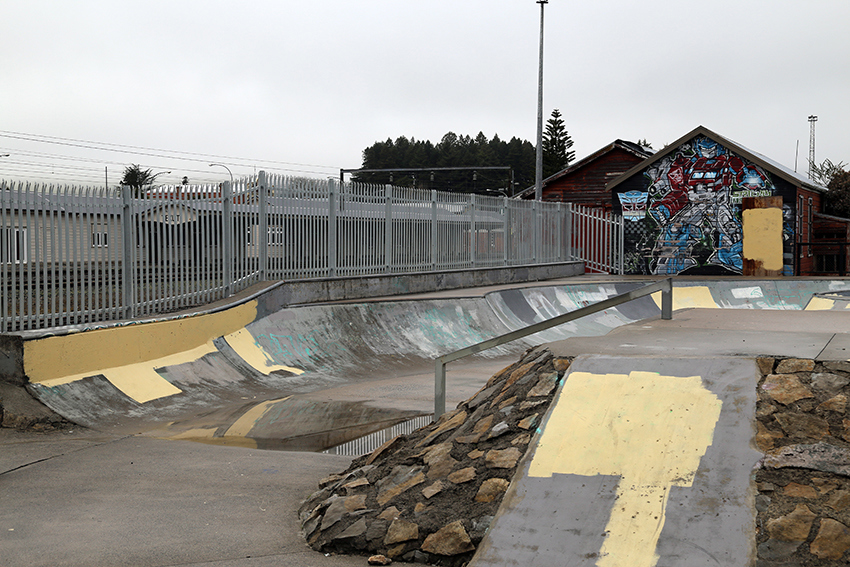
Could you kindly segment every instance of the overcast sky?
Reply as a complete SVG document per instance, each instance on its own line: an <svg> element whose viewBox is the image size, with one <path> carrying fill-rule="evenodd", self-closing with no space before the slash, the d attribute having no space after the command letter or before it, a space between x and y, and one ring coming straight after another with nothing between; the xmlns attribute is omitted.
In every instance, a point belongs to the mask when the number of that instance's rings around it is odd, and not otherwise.
<svg viewBox="0 0 850 567"><path fill-rule="evenodd" d="M533 0L300 0L236 1L0 0L0 155L0 179L16 177L102 184L106 167L113 185L130 162L173 174L158 178L175 183L184 175L197 182L227 178L225 169L207 167L211 160L229 165L236 176L260 169L296 175L337 176L339 168L359 168L365 146L401 135L437 143L446 132L535 140L540 6ZM617 139L648 139L657 150L701 124L793 169L799 142L798 170L805 173L809 146L809 115L818 115L816 159L850 162L850 32L849 0L641 0L552 0L545 7L544 116L560 108L579 159Z"/></svg>

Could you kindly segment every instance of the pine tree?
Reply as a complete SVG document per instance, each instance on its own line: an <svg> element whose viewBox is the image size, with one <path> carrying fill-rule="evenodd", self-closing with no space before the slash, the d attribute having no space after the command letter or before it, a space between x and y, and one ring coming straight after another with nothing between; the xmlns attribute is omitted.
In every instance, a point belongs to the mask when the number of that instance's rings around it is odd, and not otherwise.
<svg viewBox="0 0 850 567"><path fill-rule="evenodd" d="M553 109L551 117L547 122L542 142L543 148L543 177L546 178L568 167L575 157L575 152L569 150L574 144L565 127L561 114L558 109Z"/></svg>

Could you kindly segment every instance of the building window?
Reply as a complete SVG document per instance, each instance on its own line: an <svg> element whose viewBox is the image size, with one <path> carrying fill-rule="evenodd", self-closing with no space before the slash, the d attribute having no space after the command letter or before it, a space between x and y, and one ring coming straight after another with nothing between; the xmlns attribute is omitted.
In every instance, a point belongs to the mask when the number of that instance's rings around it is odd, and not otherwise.
<svg viewBox="0 0 850 567"><path fill-rule="evenodd" d="M284 238L285 236L283 227L268 227L268 245L280 245L284 244Z"/></svg>
<svg viewBox="0 0 850 567"><path fill-rule="evenodd" d="M27 228L15 227L6 228L0 229L0 263L6 264L17 263L25 263L28 261L27 238Z"/></svg>
<svg viewBox="0 0 850 567"><path fill-rule="evenodd" d="M91 244L92 248L104 248L108 247L108 232L105 227L93 224L91 228Z"/></svg>

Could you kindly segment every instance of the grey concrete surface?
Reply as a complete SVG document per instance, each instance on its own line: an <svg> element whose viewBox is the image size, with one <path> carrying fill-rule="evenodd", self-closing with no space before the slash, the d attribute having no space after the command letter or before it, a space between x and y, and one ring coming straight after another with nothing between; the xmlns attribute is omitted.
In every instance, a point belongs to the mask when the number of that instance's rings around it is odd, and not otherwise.
<svg viewBox="0 0 850 567"><path fill-rule="evenodd" d="M735 567L750 565L755 555L755 511L750 476L761 454L751 446L756 397L755 388L742 388L741 384L754 384L758 371L754 359L729 357L666 358L586 355L576 358L568 373L584 372L599 376L599 388L605 388L605 374L653 373L674 380L699 375L704 388L723 402L710 444L700 460L692 482L674 481L662 503L633 510L634 496L627 497L628 490L640 495L640 500L658 497L658 485L634 487L635 479L612 474L610 467L629 470L641 469L612 457L594 474L574 474L571 461L581 462L585 457L597 462L599 456L580 437L565 445L559 469L548 477L529 474L529 468L548 439L569 436L559 422L552 423L553 408L541 425L484 540L469 567L499 567L507 565L592 567L607 554L606 565L649 566L631 549L611 540L625 536L612 528L613 507L634 512L628 530L639 531L646 525L650 534L657 530L657 565L668 567L724 566ZM632 439L617 436L624 431L614 418L610 434L615 453L675 464L669 453L653 455L653 443L646 447L630 447ZM599 415L588 409L587 419L625 412L621 400L600 394ZM636 430L657 427L658 414L651 414L653 421L636 426ZM551 407L568 402L559 390ZM688 435L683 431L667 431L671 434ZM646 517L646 507L655 517Z"/></svg>
<svg viewBox="0 0 850 567"><path fill-rule="evenodd" d="M350 458L332 455L253 450L137 437L107 437L86 430L45 434L27 433L0 429L0 563L5 567L80 567L103 566L152 567L201 565L259 567L270 565L327 566L363 566L367 561L360 557L327 557L308 548L300 536L296 510L302 499L315 490L318 479L346 468Z"/></svg>

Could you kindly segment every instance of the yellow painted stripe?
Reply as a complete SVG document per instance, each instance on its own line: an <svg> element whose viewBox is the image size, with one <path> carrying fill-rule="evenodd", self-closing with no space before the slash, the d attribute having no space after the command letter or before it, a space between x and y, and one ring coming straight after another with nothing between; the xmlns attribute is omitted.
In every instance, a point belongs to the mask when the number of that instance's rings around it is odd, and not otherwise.
<svg viewBox="0 0 850 567"><path fill-rule="evenodd" d="M835 302L834 300L818 297L812 297L806 306L804 310L810 310L814 311L821 310L831 310L834 306Z"/></svg>
<svg viewBox="0 0 850 567"><path fill-rule="evenodd" d="M292 397L288 396L280 399L270 400L256 405L249 410L232 425L225 433L224 437L247 437L256 424L265 414L271 406L277 403L282 402Z"/></svg>
<svg viewBox="0 0 850 567"><path fill-rule="evenodd" d="M188 351L140 363L118 367L101 369L96 371L39 381L37 382L47 387L55 387L81 380L87 377L100 374L126 395L137 402L142 403L180 393L181 390L160 376L155 369L194 361L209 353L217 351L211 341L203 345Z"/></svg>
<svg viewBox="0 0 850 567"><path fill-rule="evenodd" d="M575 371L566 381L540 439L529 469L530 477L550 477L554 473L590 476L601 475L619 476L617 497L606 527L607 536L600 550L597 567L653 567L658 559L655 550L664 522L670 486L691 486L701 459L712 442L722 403L714 394L703 386L700 377L671 377L645 372L633 372L628 375L609 374L604 376Z"/></svg>
<svg viewBox="0 0 850 567"><path fill-rule="evenodd" d="M256 341L247 329L241 329L233 333L226 335L224 338L228 345L247 363L260 372L267 375L274 371L282 370L299 375L304 373L303 370L283 365L276 364L273 359Z"/></svg>
<svg viewBox="0 0 850 567"><path fill-rule="evenodd" d="M31 381L40 383L67 376L100 374L104 368L118 368L192 350L216 338L233 332L253 321L256 317L257 302L253 301L219 313L158 322L106 328L28 341L24 344L24 370Z"/></svg>
<svg viewBox="0 0 850 567"><path fill-rule="evenodd" d="M709 288L705 286L690 286L686 287L673 287L673 310L688 308L718 308L717 304L712 296ZM660 291L651 295L653 299L660 308L662 295Z"/></svg>

